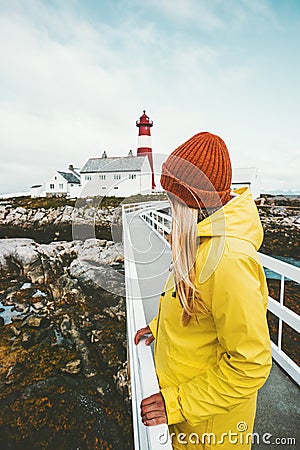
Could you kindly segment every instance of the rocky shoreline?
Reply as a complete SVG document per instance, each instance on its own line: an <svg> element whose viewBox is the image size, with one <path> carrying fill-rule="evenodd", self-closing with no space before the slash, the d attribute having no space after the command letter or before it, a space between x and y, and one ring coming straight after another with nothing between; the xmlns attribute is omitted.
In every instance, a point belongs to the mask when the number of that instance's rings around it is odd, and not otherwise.
<svg viewBox="0 0 300 450"><path fill-rule="evenodd" d="M269 255L292 257L299 259L299 242L300 220L300 202L298 197L288 199L288 198L281 196L277 197L269 197L263 198L257 201L259 214L264 230L264 240L260 251Z"/></svg>
<svg viewBox="0 0 300 450"><path fill-rule="evenodd" d="M45 207L32 208L19 206L15 207L11 203L2 201L0 205L0 238L31 238L40 243L49 243L53 241L65 240L70 241L78 238L83 239L92 238L111 239L111 225L116 228L121 227L121 214L120 209L110 206L100 208L87 203L81 206L62 205L62 206L45 208Z"/></svg>
<svg viewBox="0 0 300 450"><path fill-rule="evenodd" d="M0 201L0 247L0 449L7 450L45 449L49 450L132 449L130 393L127 368L125 300L123 269L123 252L121 240L121 210L118 204L97 206L89 201L55 206L30 206L29 200L25 207L6 201ZM260 198L257 203L265 235L260 251L273 256L299 257L300 202L298 198L288 199L281 196ZM286 294L288 306L298 313L295 294L296 287L291 282L287 284ZM293 351L291 355L297 363L300 357L293 349L294 336L288 329L283 336L283 345ZM269 317L270 334L277 336L277 321ZM276 297L278 280L269 280L270 293Z"/></svg>
<svg viewBox="0 0 300 450"><path fill-rule="evenodd" d="M2 320L0 324L0 448L18 450L30 448L49 449L132 449L131 413L127 372L126 332L124 290L120 281L122 277L122 247L110 241L91 239L84 242L78 241L38 244L30 239L9 239L0 241L0 306L2 310ZM102 281L92 272L108 277L110 292L102 288ZM120 295L113 294L115 289Z"/></svg>
<svg viewBox="0 0 300 450"><path fill-rule="evenodd" d="M122 234L121 215L121 207L116 205L112 206L82 201L78 204L70 205L61 205L57 207L28 207L17 206L8 201L0 201L0 238L24 237L31 238L40 243L49 243L54 241L79 239L83 240L91 238L112 239L116 242L120 242ZM300 203L299 196L265 196L256 201L264 230L264 240L260 251L267 254L299 258Z"/></svg>

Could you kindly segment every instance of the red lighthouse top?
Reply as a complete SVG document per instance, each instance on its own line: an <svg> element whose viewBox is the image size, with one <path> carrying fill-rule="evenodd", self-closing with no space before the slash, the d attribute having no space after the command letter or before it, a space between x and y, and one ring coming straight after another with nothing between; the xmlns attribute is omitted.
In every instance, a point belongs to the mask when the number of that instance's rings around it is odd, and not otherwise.
<svg viewBox="0 0 300 450"><path fill-rule="evenodd" d="M136 125L139 129L139 135L150 135L150 129L153 125L153 121L149 119L150 118L146 115L146 111L144 110L142 115L139 120L136 121Z"/></svg>

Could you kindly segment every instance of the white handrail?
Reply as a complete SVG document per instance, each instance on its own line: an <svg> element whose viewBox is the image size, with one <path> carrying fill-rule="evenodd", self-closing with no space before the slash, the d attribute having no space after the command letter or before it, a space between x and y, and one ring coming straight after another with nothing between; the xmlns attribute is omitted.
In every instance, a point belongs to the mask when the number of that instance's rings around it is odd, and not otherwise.
<svg viewBox="0 0 300 450"><path fill-rule="evenodd" d="M300 368L282 349L282 333L283 323L285 323L298 333L300 332L300 316L284 305L284 291L285 277L300 284L300 268L261 253L259 253L260 258L263 266L264 267L280 275L281 279L280 300L279 302L269 296L268 310L279 319L278 334L278 339L277 344L271 340L273 358L300 386ZM171 216L166 213L162 213L154 210L147 210L140 213L142 219L165 244L169 245L165 235L170 234L172 220ZM161 209L160 205L157 205L157 209ZM167 201L165 206L169 206Z"/></svg>
<svg viewBox="0 0 300 450"><path fill-rule="evenodd" d="M144 341L140 342L137 346L134 343L134 336L137 330L146 326L146 322L137 272L132 249L128 223L126 215L133 211L124 205L122 209L123 233L124 253L125 275L127 328L131 389L132 395L132 409L134 440L134 445L136 450L172 450L171 441L168 432L167 425L160 425L149 427L145 427L141 421L140 412L140 404L143 399L159 391L159 387L156 375L152 353L150 347L146 346Z"/></svg>
<svg viewBox="0 0 300 450"><path fill-rule="evenodd" d="M160 207L166 207L169 205L168 201L162 201L164 200L160 201L151 201L145 202L133 203L123 204L122 207L126 213L134 212L139 210L155 208Z"/></svg>

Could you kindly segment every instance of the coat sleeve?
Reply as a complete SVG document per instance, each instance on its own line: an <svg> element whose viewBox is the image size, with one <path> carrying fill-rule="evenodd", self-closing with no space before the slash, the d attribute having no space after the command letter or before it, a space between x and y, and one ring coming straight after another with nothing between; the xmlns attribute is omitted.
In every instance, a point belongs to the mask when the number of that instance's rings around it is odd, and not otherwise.
<svg viewBox="0 0 300 450"><path fill-rule="evenodd" d="M158 321L158 317L160 308L160 304L159 305L158 314L157 316L153 318L149 324L149 326L154 337L156 340L157 333ZM169 285L171 277L171 274L170 274L167 279L164 285L163 290L165 292L168 290L166 289L171 289ZM160 302L161 302L161 296L160 298ZM173 290L173 286L172 284L172 288Z"/></svg>
<svg viewBox="0 0 300 450"><path fill-rule="evenodd" d="M269 374L272 363L270 340L266 316L266 286L262 267L256 260L246 255L236 253L223 258L210 281L212 292L212 313L222 356L216 364L196 377L182 384L160 389L165 401L169 425L185 421L192 425L196 425L201 421L217 414L222 414L227 412L250 397L263 385Z"/></svg>
<svg viewBox="0 0 300 450"><path fill-rule="evenodd" d="M151 329L152 334L156 339L157 331L158 318L157 316L152 319L152 320L149 324L150 329Z"/></svg>

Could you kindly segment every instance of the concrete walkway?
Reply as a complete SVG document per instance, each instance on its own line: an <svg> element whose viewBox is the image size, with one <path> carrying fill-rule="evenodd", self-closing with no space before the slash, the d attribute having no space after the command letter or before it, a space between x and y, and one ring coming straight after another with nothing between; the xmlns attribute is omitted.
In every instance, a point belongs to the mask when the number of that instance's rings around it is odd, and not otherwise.
<svg viewBox="0 0 300 450"><path fill-rule="evenodd" d="M252 450L279 449L293 449L300 448L300 392L299 388L274 361L271 373L267 381L258 394L257 412L254 430L259 436L259 443L253 443ZM139 282L147 324L156 314L160 295L165 281L168 276L171 259L171 250L138 216L133 213L128 215L131 221L129 228ZM282 439L282 443L275 443L275 438L295 438L298 445L294 445Z"/></svg>
<svg viewBox="0 0 300 450"><path fill-rule="evenodd" d="M294 381L290 379L288 375L273 361L273 366L269 377L265 384L260 390L258 394L257 409L254 431L258 433L260 437L260 444L253 444L253 450L263 450L272 448L281 449L293 449L300 448L300 390ZM263 435L268 432L273 437L266 437L272 444L276 438L295 438L297 445L285 444L283 439L281 444L275 444L271 445L263 442Z"/></svg>
<svg viewBox="0 0 300 450"><path fill-rule="evenodd" d="M169 268L171 261L171 250L143 221L137 213L127 214L129 229L133 252L136 265L137 273L143 301L144 308L147 324L152 318L156 316L158 308L160 294L169 273Z"/></svg>

